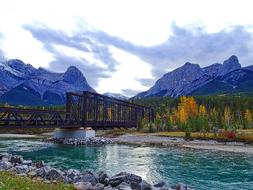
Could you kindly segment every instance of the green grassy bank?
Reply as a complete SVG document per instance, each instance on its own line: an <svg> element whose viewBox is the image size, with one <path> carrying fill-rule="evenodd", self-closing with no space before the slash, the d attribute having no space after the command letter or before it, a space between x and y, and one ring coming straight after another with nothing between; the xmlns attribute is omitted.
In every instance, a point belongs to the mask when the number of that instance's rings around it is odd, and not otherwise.
<svg viewBox="0 0 253 190"><path fill-rule="evenodd" d="M5 172L0 172L0 190L72 190L76 189L72 186L61 183L47 184L47 183L40 181L34 181L31 179L27 177L23 177L17 176L9 172L7 172L3 171Z"/></svg>

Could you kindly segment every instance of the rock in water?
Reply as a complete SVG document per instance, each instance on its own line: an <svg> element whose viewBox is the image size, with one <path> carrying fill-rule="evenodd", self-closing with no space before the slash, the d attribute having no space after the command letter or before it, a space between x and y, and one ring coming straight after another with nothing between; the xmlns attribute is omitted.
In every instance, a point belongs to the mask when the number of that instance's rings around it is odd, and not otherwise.
<svg viewBox="0 0 253 190"><path fill-rule="evenodd" d="M166 183L162 181L158 183L153 186L159 188L164 186L165 184Z"/></svg>

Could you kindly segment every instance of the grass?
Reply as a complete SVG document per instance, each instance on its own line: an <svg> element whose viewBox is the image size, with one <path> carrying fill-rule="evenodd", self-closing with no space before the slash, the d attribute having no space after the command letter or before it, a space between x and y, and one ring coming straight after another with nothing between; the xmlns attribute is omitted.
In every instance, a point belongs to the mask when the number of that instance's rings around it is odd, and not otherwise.
<svg viewBox="0 0 253 190"><path fill-rule="evenodd" d="M0 172L0 190L73 190L75 189L73 186L61 183L47 184L41 181L34 181L31 179L27 177L23 177L17 176L9 172L3 171L5 172Z"/></svg>

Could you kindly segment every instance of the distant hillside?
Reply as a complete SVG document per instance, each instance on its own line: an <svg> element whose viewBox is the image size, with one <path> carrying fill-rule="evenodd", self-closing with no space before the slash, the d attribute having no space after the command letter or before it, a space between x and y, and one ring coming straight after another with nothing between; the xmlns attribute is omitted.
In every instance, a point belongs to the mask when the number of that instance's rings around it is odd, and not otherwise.
<svg viewBox="0 0 253 190"><path fill-rule="evenodd" d="M242 68L239 62L237 57L233 55L228 59L223 62L223 64L216 63L207 67L201 68L198 64L194 64L187 62L181 67L170 72L166 74L156 82L154 86L147 91L138 94L138 95L133 98L137 99L145 97L177 97L185 95L217 95L224 94L253 93L253 66Z"/></svg>
<svg viewBox="0 0 253 190"><path fill-rule="evenodd" d="M104 93L103 95L114 98L122 100L126 100L129 98L121 94L117 93L113 93L107 92L108 93Z"/></svg>
<svg viewBox="0 0 253 190"><path fill-rule="evenodd" d="M86 91L96 92L87 82L85 78L80 70L73 66L69 67L65 73L54 73L49 71L42 68L36 69L32 65L23 63L21 60L16 59L7 61L3 62L0 62L0 102L7 103L13 105L59 105L65 103L65 96L66 92L71 92Z"/></svg>

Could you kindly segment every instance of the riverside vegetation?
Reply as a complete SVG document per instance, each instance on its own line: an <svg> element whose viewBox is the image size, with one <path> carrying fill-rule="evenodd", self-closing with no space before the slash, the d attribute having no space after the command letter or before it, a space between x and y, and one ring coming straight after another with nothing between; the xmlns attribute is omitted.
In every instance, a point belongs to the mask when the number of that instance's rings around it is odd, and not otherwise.
<svg viewBox="0 0 253 190"><path fill-rule="evenodd" d="M216 139L231 140L240 140L253 142L253 120L252 116L253 110L253 101L252 96L207 96L205 97L181 97L176 99L170 98L158 98L158 97L135 100L136 103L150 106L154 108L156 114L154 123L149 123L144 119L138 130L142 132L160 132L160 135L167 136L182 136L182 131L187 138L194 137L212 138Z"/></svg>

